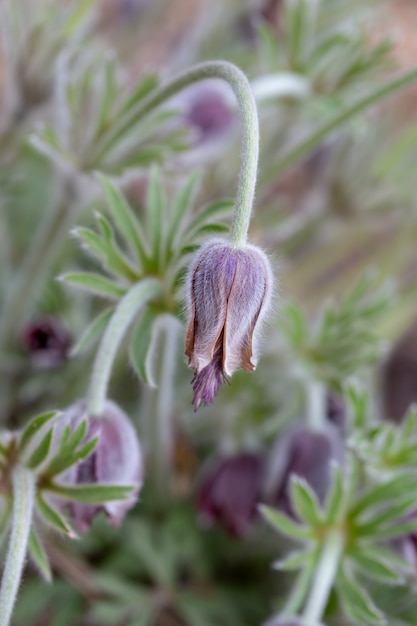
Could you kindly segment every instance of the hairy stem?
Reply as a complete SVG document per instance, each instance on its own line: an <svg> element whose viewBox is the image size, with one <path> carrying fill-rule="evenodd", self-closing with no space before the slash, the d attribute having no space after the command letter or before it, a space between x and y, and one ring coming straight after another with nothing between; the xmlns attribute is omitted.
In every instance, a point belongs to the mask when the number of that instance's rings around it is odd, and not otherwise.
<svg viewBox="0 0 417 626"><path fill-rule="evenodd" d="M316 569L312 588L303 613L303 624L305 621L306 626L316 626L320 622L326 607L328 600L337 572L344 547L344 539L340 532L334 531L329 533L325 541L321 555Z"/></svg>
<svg viewBox="0 0 417 626"><path fill-rule="evenodd" d="M92 162L87 164L86 168L93 169L99 167L101 159L107 152L130 128L158 106L186 87L199 81L210 78L222 79L230 85L236 97L242 121L242 140L240 173L235 206L234 220L231 229L230 239L233 245L237 247L245 245L255 193L259 152L259 125L256 104L249 82L241 70L232 64L224 61L209 61L195 66L185 71L149 95L119 124L115 124L103 141Z"/></svg>
<svg viewBox="0 0 417 626"><path fill-rule="evenodd" d="M325 430L327 424L325 400L326 398L325 390L323 384L319 381L311 379L312 380L307 380L307 418L308 424L312 430L319 432Z"/></svg>
<svg viewBox="0 0 417 626"><path fill-rule="evenodd" d="M120 344L128 328L139 311L149 301L160 294L160 283L154 279L145 279L133 286L121 299L104 333L94 362L87 401L87 410L91 416L100 416L103 412L113 362Z"/></svg>
<svg viewBox="0 0 417 626"><path fill-rule="evenodd" d="M23 571L32 519L35 493L35 476L31 471L22 466L16 466L12 473L13 497L12 529L0 591L0 626L9 626Z"/></svg>
<svg viewBox="0 0 417 626"><path fill-rule="evenodd" d="M182 331L182 326L176 318L167 315L163 317L162 340L158 381L158 388L149 392L153 394L152 402L153 410L149 411L148 420L151 447L151 461L153 472L153 476L158 495L162 498L166 498L169 481L169 472L172 462L174 432L172 423L174 400L174 382L175 368L178 356L177 352L179 335Z"/></svg>

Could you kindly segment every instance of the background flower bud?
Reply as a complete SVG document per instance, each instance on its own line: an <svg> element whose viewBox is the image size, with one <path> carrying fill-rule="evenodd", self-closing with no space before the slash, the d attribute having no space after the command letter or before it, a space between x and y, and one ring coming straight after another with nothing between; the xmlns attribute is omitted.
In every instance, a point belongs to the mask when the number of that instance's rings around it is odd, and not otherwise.
<svg viewBox="0 0 417 626"><path fill-rule="evenodd" d="M132 485L136 487L128 499L119 501L112 501L99 505L89 505L76 502L69 503L69 507L76 526L80 532L86 532L90 527L94 516L101 511L105 512L111 525L118 526L126 514L136 503L143 480L143 462L140 448L136 433L127 415L113 401L106 401L103 413L100 417L92 417L87 414L85 401L80 401L68 408L61 419L64 428L69 423L73 429L83 420L88 419L87 440L97 436L99 440L95 449L85 460L65 473L59 480L68 484L76 485L85 484L110 485Z"/></svg>
<svg viewBox="0 0 417 626"><path fill-rule="evenodd" d="M31 320L23 329L21 336L22 343L24 348L31 356L33 364L37 367L42 368L53 368L59 366L66 360L71 343L71 337L68 330L59 319L51 316L43 316Z"/></svg>
<svg viewBox="0 0 417 626"><path fill-rule="evenodd" d="M342 444L339 432L330 424L325 431L315 431L304 425L299 425L291 428L278 439L269 456L266 474L266 490L268 500L275 506L289 515L294 516L290 496L291 476L297 476L306 480L317 496L320 502L324 502L331 480L331 461L342 461Z"/></svg>
<svg viewBox="0 0 417 626"><path fill-rule="evenodd" d="M417 403L417 320L415 320L411 326L394 347L386 359L381 371L381 379L383 411L386 418L398 422L402 420L411 404Z"/></svg>
<svg viewBox="0 0 417 626"><path fill-rule="evenodd" d="M259 455L251 453L242 453L238 455L214 459L202 475L198 495L198 508L202 522L207 525L220 524L233 535L240 536L244 534L250 529L257 511L257 506L260 500L261 485L263 470L263 462Z"/></svg>

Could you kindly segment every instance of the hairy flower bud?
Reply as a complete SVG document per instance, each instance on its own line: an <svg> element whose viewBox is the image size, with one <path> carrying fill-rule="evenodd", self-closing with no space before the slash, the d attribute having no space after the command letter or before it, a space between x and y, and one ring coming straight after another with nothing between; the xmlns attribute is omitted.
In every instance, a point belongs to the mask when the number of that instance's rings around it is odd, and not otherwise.
<svg viewBox="0 0 417 626"><path fill-rule="evenodd" d="M88 421L87 439L98 436L99 440L93 452L83 461L66 472L60 480L68 484L78 485L83 484L112 485L134 485L135 489L126 500L110 501L100 505L94 505L72 502L68 505L76 526L80 532L85 532L90 528L93 518L101 511L105 512L111 525L118 526L126 514L136 503L143 479L143 462L140 448L136 433L128 417L114 402L106 401L103 413L100 417L92 417L87 414L85 401L80 401L68 408L61 419L64 428L68 423L74 429L83 419Z"/></svg>
<svg viewBox="0 0 417 626"><path fill-rule="evenodd" d="M190 271L188 279L188 296L190 319L187 335L185 353L189 360L189 365L195 369L194 386L194 405L196 410L203 403L212 403L220 385L227 376L231 376L239 366L248 371L255 370L257 356L253 356L253 347L260 323L269 305L272 286L272 275L269 262L264 253L254 246L248 245L242 249L235 249L224 240L214 240L205 244L197 254Z"/></svg>
<svg viewBox="0 0 417 626"><path fill-rule="evenodd" d="M339 432L330 423L325 431L314 431L303 425L299 425L290 429L278 439L270 454L266 475L266 489L268 500L278 508L289 515L294 516L290 493L291 477L296 476L305 479L316 494L320 502L323 502L328 491L331 481L331 464L333 460L340 461L342 457L342 444Z"/></svg>
<svg viewBox="0 0 417 626"><path fill-rule="evenodd" d="M244 453L231 457L214 459L202 478L198 498L198 506L201 519L207 526L218 522L222 525L233 535L241 536L249 530L256 514L257 506L260 501L261 484L263 469L263 463L260 456L252 453Z"/></svg>

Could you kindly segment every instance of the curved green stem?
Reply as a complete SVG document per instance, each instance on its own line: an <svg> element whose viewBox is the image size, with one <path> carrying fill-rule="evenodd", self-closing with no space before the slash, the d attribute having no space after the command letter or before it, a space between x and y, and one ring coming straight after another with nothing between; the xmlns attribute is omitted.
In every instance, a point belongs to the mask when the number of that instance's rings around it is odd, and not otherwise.
<svg viewBox="0 0 417 626"><path fill-rule="evenodd" d="M33 513L35 490L35 476L31 471L22 466L16 466L12 473L13 497L12 529L0 591L0 626L9 626L21 579L24 566Z"/></svg>
<svg viewBox="0 0 417 626"><path fill-rule="evenodd" d="M144 99L120 124L116 124L109 132L98 152L86 167L92 169L99 167L100 159L129 129L132 125L137 123L151 111L174 95L188 86L199 81L210 78L217 78L226 81L231 87L237 99L242 122L242 136L241 163L234 217L230 237L232 244L237 247L245 245L255 193L259 152L259 124L256 103L248 80L241 70L232 64L224 61L209 61L195 66L185 71L166 84L157 89Z"/></svg>
<svg viewBox="0 0 417 626"><path fill-rule="evenodd" d="M94 362L87 401L87 410L90 415L99 416L103 413L112 366L119 346L129 326L139 311L146 303L160 294L161 290L160 283L155 279L150 278L141 281L131 288L120 301L104 333Z"/></svg>
<svg viewBox="0 0 417 626"><path fill-rule="evenodd" d="M308 626L316 626L320 622L326 608L328 600L337 572L344 547L344 538L340 532L334 531L329 533L325 541L320 559L315 572L313 585L303 613L303 622Z"/></svg>
<svg viewBox="0 0 417 626"><path fill-rule="evenodd" d="M305 156L318 145L333 131L338 128L358 114L374 104L417 81L417 68L413 68L390 81L386 84L377 88L372 92L347 107L327 122L320 126L286 154L265 173L262 177L262 183L268 183Z"/></svg>

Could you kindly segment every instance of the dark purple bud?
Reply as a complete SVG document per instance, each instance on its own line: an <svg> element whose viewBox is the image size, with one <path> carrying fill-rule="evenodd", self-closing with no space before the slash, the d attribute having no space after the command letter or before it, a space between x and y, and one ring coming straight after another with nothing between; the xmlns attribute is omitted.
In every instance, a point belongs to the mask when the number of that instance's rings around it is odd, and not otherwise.
<svg viewBox="0 0 417 626"><path fill-rule="evenodd" d="M195 131L197 144L204 142L211 139L215 139L225 133L231 128L235 115L223 89L216 89L212 87L199 86L191 93L187 108L185 115L186 123Z"/></svg>
<svg viewBox="0 0 417 626"><path fill-rule="evenodd" d="M391 351L382 367L381 376L382 397L384 416L388 419L399 422L403 419L411 404L417 403L417 320L416 320Z"/></svg>
<svg viewBox="0 0 417 626"><path fill-rule="evenodd" d="M108 485L131 485L136 487L128 499L119 501L112 501L99 505L91 505L73 502L69 503L69 508L76 526L81 533L85 532L90 528L93 518L101 511L105 512L111 525L118 526L128 512L136 503L143 480L143 460L136 432L127 415L113 402L107 400L101 417L92 417L87 414L85 401L80 401L68 408L61 419L63 428L69 423L73 429L83 420L88 420L87 440L97 436L99 440L95 449L85 460L61 476L59 480L67 484L78 485L85 484Z"/></svg>
<svg viewBox="0 0 417 626"><path fill-rule="evenodd" d="M32 361L35 367L42 368L52 368L57 367L66 361L71 343L71 337L69 332L59 319L47 316L34 319L25 326L22 332L21 336L24 349L31 355Z"/></svg>
<svg viewBox="0 0 417 626"><path fill-rule="evenodd" d="M232 248L227 242L220 240L213 240L204 245L197 254L191 267L188 279L188 299L190 320L187 333L185 353L189 360L189 365L195 369L194 384L194 405L196 410L202 403L207 404L212 403L222 381L239 367L251 372L255 369L257 360L253 353L258 330L263 317L269 306L272 287L272 275L268 259L258 248L248 245L242 249Z"/></svg>
<svg viewBox="0 0 417 626"><path fill-rule="evenodd" d="M316 494L320 502L323 503L331 482L331 466L333 461L341 462L342 456L342 448L340 434L330 423L326 431L314 431L303 425L299 425L290 429L280 437L270 453L266 476L266 490L268 500L276 507L289 515L294 516L291 501L291 477L296 476L305 479Z"/></svg>
<svg viewBox="0 0 417 626"><path fill-rule="evenodd" d="M220 524L233 535L242 536L250 530L260 501L263 469L263 463L260 456L252 453L244 453L234 456L214 459L202 476L198 496L198 508L202 522L207 525Z"/></svg>
<svg viewBox="0 0 417 626"><path fill-rule="evenodd" d="M332 391L328 391L326 395L326 412L327 418L343 435L346 431L347 425L347 412L346 405L342 398Z"/></svg>

